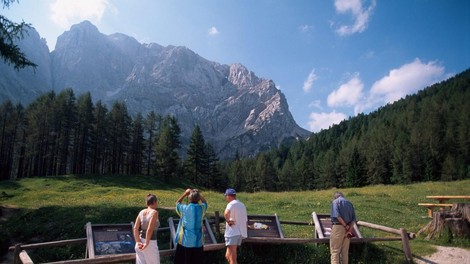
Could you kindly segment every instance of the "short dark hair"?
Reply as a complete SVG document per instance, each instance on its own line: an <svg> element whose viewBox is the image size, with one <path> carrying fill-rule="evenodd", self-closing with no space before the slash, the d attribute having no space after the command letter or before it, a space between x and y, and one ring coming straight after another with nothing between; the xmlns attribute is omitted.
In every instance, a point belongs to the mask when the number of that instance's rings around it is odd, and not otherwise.
<svg viewBox="0 0 470 264"><path fill-rule="evenodd" d="M147 205L150 205L156 202L157 202L157 198L156 195L152 194L148 194L146 198L146 201Z"/></svg>
<svg viewBox="0 0 470 264"><path fill-rule="evenodd" d="M344 197L344 196L342 192L338 192L338 191L334 193L334 199L336 199L340 197Z"/></svg>

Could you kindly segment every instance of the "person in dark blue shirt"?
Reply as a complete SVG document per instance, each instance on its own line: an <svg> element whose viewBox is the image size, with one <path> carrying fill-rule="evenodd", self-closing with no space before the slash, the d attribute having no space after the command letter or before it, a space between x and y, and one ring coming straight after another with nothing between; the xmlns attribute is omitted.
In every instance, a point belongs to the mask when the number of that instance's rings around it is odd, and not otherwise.
<svg viewBox="0 0 470 264"><path fill-rule="evenodd" d="M339 192L334 192L334 199L331 204L331 213L332 229L330 237L330 242L331 264L348 264L348 258L350 242L350 238L355 224L357 220L356 219L355 211L352 203L346 199L344 197L343 193Z"/></svg>

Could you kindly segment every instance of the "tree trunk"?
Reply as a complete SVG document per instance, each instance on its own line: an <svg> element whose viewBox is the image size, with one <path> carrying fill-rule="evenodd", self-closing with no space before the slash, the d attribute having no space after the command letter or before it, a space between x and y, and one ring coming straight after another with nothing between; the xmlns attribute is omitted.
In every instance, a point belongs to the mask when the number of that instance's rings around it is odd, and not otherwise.
<svg viewBox="0 0 470 264"><path fill-rule="evenodd" d="M422 233L426 235L426 240L437 239L441 238L445 239L458 238L463 238L470 239L470 204L458 203L453 205L449 211L443 211L435 212L432 220L424 227L418 232L418 236Z"/></svg>

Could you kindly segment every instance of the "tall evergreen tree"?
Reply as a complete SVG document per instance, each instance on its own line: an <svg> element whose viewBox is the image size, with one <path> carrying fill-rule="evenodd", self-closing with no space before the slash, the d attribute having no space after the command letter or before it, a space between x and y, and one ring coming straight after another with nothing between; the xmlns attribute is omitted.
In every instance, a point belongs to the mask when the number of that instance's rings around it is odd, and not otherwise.
<svg viewBox="0 0 470 264"><path fill-rule="evenodd" d="M208 165L207 162L207 157L205 151L205 141L199 126L196 125L191 135L189 147L187 153L187 160L185 165L185 169L186 175L190 177L190 181L195 184L200 185L205 185L208 179L206 179L207 175L207 169Z"/></svg>
<svg viewBox="0 0 470 264"><path fill-rule="evenodd" d="M65 89L59 93L55 100L53 108L54 119L53 123L54 123L53 133L51 133L51 136L55 142L52 153L55 157L51 157L53 164L49 175L62 175L67 174L67 169L70 159L70 151L72 148L72 137L77 124L77 118L76 101L74 93L72 89Z"/></svg>
<svg viewBox="0 0 470 264"><path fill-rule="evenodd" d="M151 111L147 115L144 121L144 131L147 136L145 142L145 155L146 175L150 175L154 168L155 164L155 137L157 130L157 122L160 123L161 121L161 117L156 115L155 112Z"/></svg>
<svg viewBox="0 0 470 264"><path fill-rule="evenodd" d="M365 181L365 177L364 160L361 156L357 148L355 146L354 148L350 158L349 164L345 181L344 187L359 187L364 185Z"/></svg>
<svg viewBox="0 0 470 264"><path fill-rule="evenodd" d="M127 157L129 153L130 133L130 126L132 121L128 113L126 105L122 102L115 102L112 107L109 113L109 120L108 131L110 147L110 156L111 160L110 167L110 173L116 173L121 174L126 172L128 164L127 163Z"/></svg>
<svg viewBox="0 0 470 264"><path fill-rule="evenodd" d="M14 169L15 171L14 165L15 159L19 158L16 150L18 147L18 139L20 136L21 129L24 125L24 111L21 104L15 107L9 99L0 105L0 180L7 180L13 177Z"/></svg>
<svg viewBox="0 0 470 264"><path fill-rule="evenodd" d="M178 153L180 146L180 142L179 138L180 134L180 129L177 123L176 118L168 116L164 118L156 139L156 145L155 149L156 157L156 172L157 176L161 177L167 182L172 178L176 177L180 170L179 163L180 159Z"/></svg>
<svg viewBox="0 0 470 264"><path fill-rule="evenodd" d="M228 164L229 168L227 174L228 181L228 185L237 190L241 190L244 186L243 181L243 176L244 174L242 162L239 156L238 152L237 152L233 161Z"/></svg>
<svg viewBox="0 0 470 264"><path fill-rule="evenodd" d="M209 179L206 185L208 188L217 190L222 191L226 187L228 182L226 177L223 177L223 176L220 169L219 163L219 159L216 154L213 147L210 143L206 143L205 149L205 153L207 158L207 171L208 179Z"/></svg>
<svg viewBox="0 0 470 264"><path fill-rule="evenodd" d="M53 140L50 139L55 137L55 131L53 131L54 123L54 114L53 109L54 101L56 96L55 92L51 91L40 96L28 106L26 110L27 126L27 138L25 143L27 147L25 154L27 158L26 162L27 170L26 174L33 176L45 176L50 170L52 162L51 161L51 151L53 147Z"/></svg>
<svg viewBox="0 0 470 264"><path fill-rule="evenodd" d="M110 142L107 128L109 123L108 110L106 106L99 100L95 105L93 113L92 137L91 137L93 148L91 156L91 173L96 174L101 174L108 173L109 165L110 161L109 156L110 151L109 142Z"/></svg>
<svg viewBox="0 0 470 264"><path fill-rule="evenodd" d="M132 125L131 136L131 142L129 160L130 167L129 174L142 174L142 169L144 149L144 137L143 135L144 131L143 118L141 114L142 113L138 113L135 118Z"/></svg>
<svg viewBox="0 0 470 264"><path fill-rule="evenodd" d="M92 162L92 152L93 134L94 114L93 116L94 108L90 92L78 96L77 105L78 120L75 131L74 138L74 145L72 169L73 173L78 174L90 173L92 170L91 166Z"/></svg>

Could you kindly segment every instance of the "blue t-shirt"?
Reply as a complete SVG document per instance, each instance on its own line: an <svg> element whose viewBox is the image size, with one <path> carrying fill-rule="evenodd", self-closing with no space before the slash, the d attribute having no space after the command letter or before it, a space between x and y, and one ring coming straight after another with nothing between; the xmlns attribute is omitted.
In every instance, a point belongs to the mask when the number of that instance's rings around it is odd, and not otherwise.
<svg viewBox="0 0 470 264"><path fill-rule="evenodd" d="M180 216L180 220L176 231L175 240L175 244L179 244L185 247L192 248L202 247L204 242L203 225L203 218L207 210L207 203L191 203L187 204L177 203L176 208L176 213Z"/></svg>
<svg viewBox="0 0 470 264"><path fill-rule="evenodd" d="M352 222L352 221L356 221L356 217L354 209L352 203L345 199L345 198L341 196L332 201L331 208L331 221L334 222L338 222L338 217L340 217L348 224Z"/></svg>

